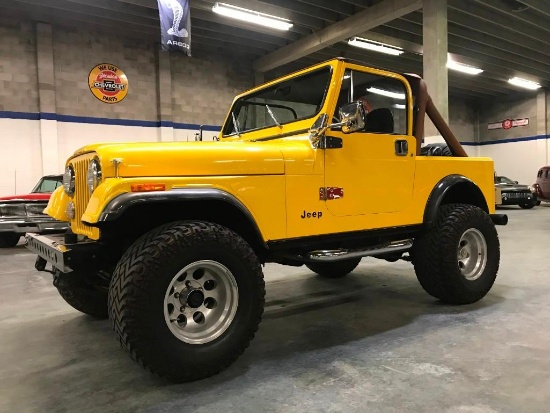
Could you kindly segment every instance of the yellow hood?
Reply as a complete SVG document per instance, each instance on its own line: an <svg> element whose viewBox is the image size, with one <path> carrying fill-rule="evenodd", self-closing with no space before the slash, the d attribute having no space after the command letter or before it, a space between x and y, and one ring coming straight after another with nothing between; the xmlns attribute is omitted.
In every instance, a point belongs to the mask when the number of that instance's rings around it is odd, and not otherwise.
<svg viewBox="0 0 550 413"><path fill-rule="evenodd" d="M284 160L280 149L274 144L269 142L232 141L230 142L177 142L155 143L117 143L88 145L76 151L73 158L88 153L96 153L102 165L104 177L115 176L113 159L119 159L118 176L123 177L156 176L253 175L267 175L284 174Z"/></svg>

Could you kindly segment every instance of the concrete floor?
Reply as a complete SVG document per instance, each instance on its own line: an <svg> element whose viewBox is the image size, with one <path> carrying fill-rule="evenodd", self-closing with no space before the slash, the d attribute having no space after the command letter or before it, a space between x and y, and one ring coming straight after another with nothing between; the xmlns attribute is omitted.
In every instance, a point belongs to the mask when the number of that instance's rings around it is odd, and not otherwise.
<svg viewBox="0 0 550 413"><path fill-rule="evenodd" d="M267 311L259 332L246 353L229 369L213 378L185 385L173 385L150 375L132 362L115 341L107 321L95 321L65 305L52 285L49 274L33 271L34 258L22 245L0 252L0 412L258 412L445 412L450 413L549 412L550 395L550 204L526 211L513 207L500 209L511 217L508 227L498 227L502 250L501 268L495 286L487 297L474 305L456 307L444 305L426 295L417 282L411 264L404 262L392 264L370 258L364 260L355 272L343 280L324 280L313 275L307 269L268 265L265 270L268 296Z"/></svg>

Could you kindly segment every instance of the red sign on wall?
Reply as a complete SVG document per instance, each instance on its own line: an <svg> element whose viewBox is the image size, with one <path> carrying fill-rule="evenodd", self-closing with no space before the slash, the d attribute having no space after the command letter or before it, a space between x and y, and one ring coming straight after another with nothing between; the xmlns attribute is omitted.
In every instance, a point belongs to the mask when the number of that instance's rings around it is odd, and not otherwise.
<svg viewBox="0 0 550 413"><path fill-rule="evenodd" d="M500 129L504 129L507 130L513 128L511 127L528 126L529 124L529 118L523 118L519 119L507 119L499 122L491 123L488 124L488 130Z"/></svg>

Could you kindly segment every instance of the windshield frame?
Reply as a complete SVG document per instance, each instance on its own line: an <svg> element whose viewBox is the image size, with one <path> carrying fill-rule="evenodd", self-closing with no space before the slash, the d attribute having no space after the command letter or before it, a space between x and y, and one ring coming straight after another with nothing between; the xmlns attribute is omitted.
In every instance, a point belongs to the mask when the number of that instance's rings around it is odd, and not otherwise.
<svg viewBox="0 0 550 413"><path fill-rule="evenodd" d="M496 183L499 184L509 184L516 185L517 183L509 178L505 176L496 176L495 179ZM499 180L501 181L498 181Z"/></svg>
<svg viewBox="0 0 550 413"><path fill-rule="evenodd" d="M300 72L294 76L284 77L269 83L259 89L254 89L249 93L239 96L232 104L228 115L222 129L221 134L221 138L231 138L240 137L245 134L275 127L280 129L294 123L314 118L320 114L326 103L328 94L334 77L335 69L330 63L304 72ZM244 131L240 130L226 135L226 129L229 128L233 121L234 111L238 104L244 100L253 98L257 95L284 82L304 76L310 76L315 73L328 70L329 75L323 93L323 97L315 113L304 117L293 119L289 121L280 123L280 126L276 125L269 125ZM277 104L267 104L271 107L277 107ZM263 106L254 102L247 102L251 104ZM280 135L291 132L289 131Z"/></svg>
<svg viewBox="0 0 550 413"><path fill-rule="evenodd" d="M53 191L51 192L47 191L49 192L39 191L39 190L42 186L42 184L46 181L53 181L57 183L59 183L55 188L54 190L63 185L63 180L62 176L44 176L46 177L42 177L32 190L31 193L44 193L42 194L52 193Z"/></svg>

